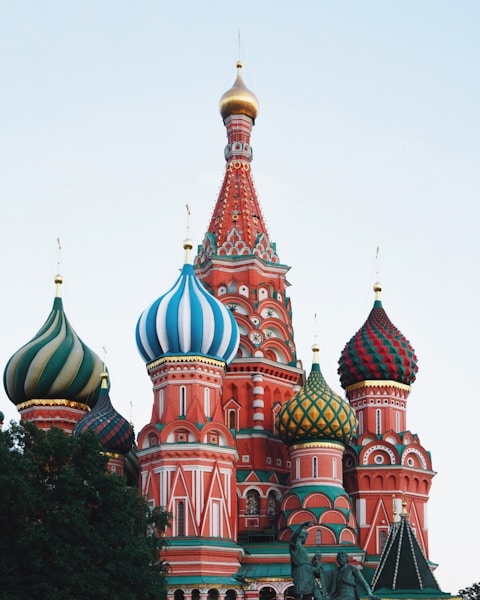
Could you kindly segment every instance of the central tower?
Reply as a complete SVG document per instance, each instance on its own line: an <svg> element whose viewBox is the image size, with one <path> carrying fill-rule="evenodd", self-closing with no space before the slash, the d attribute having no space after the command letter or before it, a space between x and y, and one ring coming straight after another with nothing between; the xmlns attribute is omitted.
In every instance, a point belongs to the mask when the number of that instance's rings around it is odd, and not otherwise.
<svg viewBox="0 0 480 600"><path fill-rule="evenodd" d="M239 61L235 83L220 99L220 111L227 133L225 152L226 166L224 178L208 229L195 261L195 273L210 292L230 309L239 327L240 343L236 357L230 365L225 378L222 400L226 426L235 433L239 455L237 470L237 488L239 495L239 536L273 530L277 525L277 514L290 470L290 460L286 447L275 435L275 417L282 404L290 399L303 381L303 370L297 362L292 323L291 302L286 292L288 267L280 262L275 244L271 242L253 183L251 171L252 153L250 137L259 109L257 98L244 84L241 73L242 66Z"/></svg>

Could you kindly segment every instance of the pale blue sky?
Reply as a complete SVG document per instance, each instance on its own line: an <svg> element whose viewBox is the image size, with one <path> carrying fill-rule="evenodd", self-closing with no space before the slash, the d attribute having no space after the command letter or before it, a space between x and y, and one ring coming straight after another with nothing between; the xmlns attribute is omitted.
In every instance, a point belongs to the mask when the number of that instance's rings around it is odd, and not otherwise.
<svg viewBox="0 0 480 600"><path fill-rule="evenodd" d="M386 312L417 349L420 370L409 401L408 425L432 453L436 475L429 505L431 559L441 564L435 574L443 590L453 592L478 580L477 541L480 535L477 506L479 395L476 383L479 357L478 202L480 178L479 55L480 4L476 1L306 1L182 2L99 0L0 0L0 204L0 276L2 280L0 365L35 334L48 315L53 299L57 256L56 237L61 236L65 310L78 335L99 354L107 345L114 406L129 418L131 400L136 431L149 420L152 402L151 384L134 345L134 325L143 308L171 286L182 263L186 221L185 202L191 205L191 238L200 244L223 177L225 132L218 110L218 98L234 82L240 30L244 80L259 98L260 111L252 138L254 153L253 174L271 236L283 262L292 266L289 277L298 355L309 370L314 317L317 312L322 369L331 386L340 392L336 363L346 341L362 325L372 305L376 247L380 246L379 270ZM0 405L9 420L18 415L4 393Z"/></svg>

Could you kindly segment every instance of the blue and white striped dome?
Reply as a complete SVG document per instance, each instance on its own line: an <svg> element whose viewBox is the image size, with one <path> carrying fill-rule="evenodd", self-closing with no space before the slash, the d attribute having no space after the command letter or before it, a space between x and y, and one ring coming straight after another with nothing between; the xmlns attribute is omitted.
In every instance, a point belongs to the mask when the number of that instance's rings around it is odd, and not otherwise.
<svg viewBox="0 0 480 600"><path fill-rule="evenodd" d="M171 289L148 307L139 318L136 329L136 340L138 349L147 364L165 355L201 355L230 363L235 357L239 344L239 330L233 315L225 306L207 291L195 275L191 262L190 255L193 246L191 240L185 240L186 259L181 274Z"/></svg>

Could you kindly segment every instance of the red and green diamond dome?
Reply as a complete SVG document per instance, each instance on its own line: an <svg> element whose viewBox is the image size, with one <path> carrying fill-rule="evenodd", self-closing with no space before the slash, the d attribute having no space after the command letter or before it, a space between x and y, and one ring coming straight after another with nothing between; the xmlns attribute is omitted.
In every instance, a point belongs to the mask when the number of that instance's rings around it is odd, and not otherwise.
<svg viewBox="0 0 480 600"><path fill-rule="evenodd" d="M360 382L371 380L390 380L410 386L414 381L418 370L417 358L410 343L395 325L391 322L384 309L380 298L381 286L377 282L374 287L376 298L372 309L365 323L350 340L345 346L340 358L338 371L343 389Z"/></svg>

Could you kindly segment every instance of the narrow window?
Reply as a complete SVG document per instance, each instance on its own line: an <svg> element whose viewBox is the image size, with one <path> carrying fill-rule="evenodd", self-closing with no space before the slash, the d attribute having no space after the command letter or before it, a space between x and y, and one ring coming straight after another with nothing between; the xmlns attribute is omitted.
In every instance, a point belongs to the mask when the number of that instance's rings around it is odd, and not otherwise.
<svg viewBox="0 0 480 600"><path fill-rule="evenodd" d="M378 409L376 411L376 433L377 435L381 434L382 430L382 426L381 411L382 410Z"/></svg>
<svg viewBox="0 0 480 600"><path fill-rule="evenodd" d="M181 537L185 536L185 505L183 501L179 501L177 505L177 536Z"/></svg>
<svg viewBox="0 0 480 600"><path fill-rule="evenodd" d="M396 420L396 431L397 433L400 432L400 412L398 411L397 410L395 414Z"/></svg>
<svg viewBox="0 0 480 600"><path fill-rule="evenodd" d="M234 409L230 409L228 413L228 425L229 429L231 429L236 430L237 426L236 420L236 410Z"/></svg>
<svg viewBox="0 0 480 600"><path fill-rule="evenodd" d="M205 416L206 418L210 418L211 414L210 413L210 389L205 387L204 392L204 410Z"/></svg>
<svg viewBox="0 0 480 600"><path fill-rule="evenodd" d="M360 411L358 414L358 428L359 434L363 434L364 430L364 426L363 411Z"/></svg>
<svg viewBox="0 0 480 600"><path fill-rule="evenodd" d="M179 415L183 417L186 416L186 390L185 386L181 386L180 389L180 408Z"/></svg>
<svg viewBox="0 0 480 600"><path fill-rule="evenodd" d="M162 388L159 393L159 416L162 417L164 412L164 391Z"/></svg>
<svg viewBox="0 0 480 600"><path fill-rule="evenodd" d="M312 462L312 472L313 478L317 478L318 476L318 464L317 457L313 457Z"/></svg>

